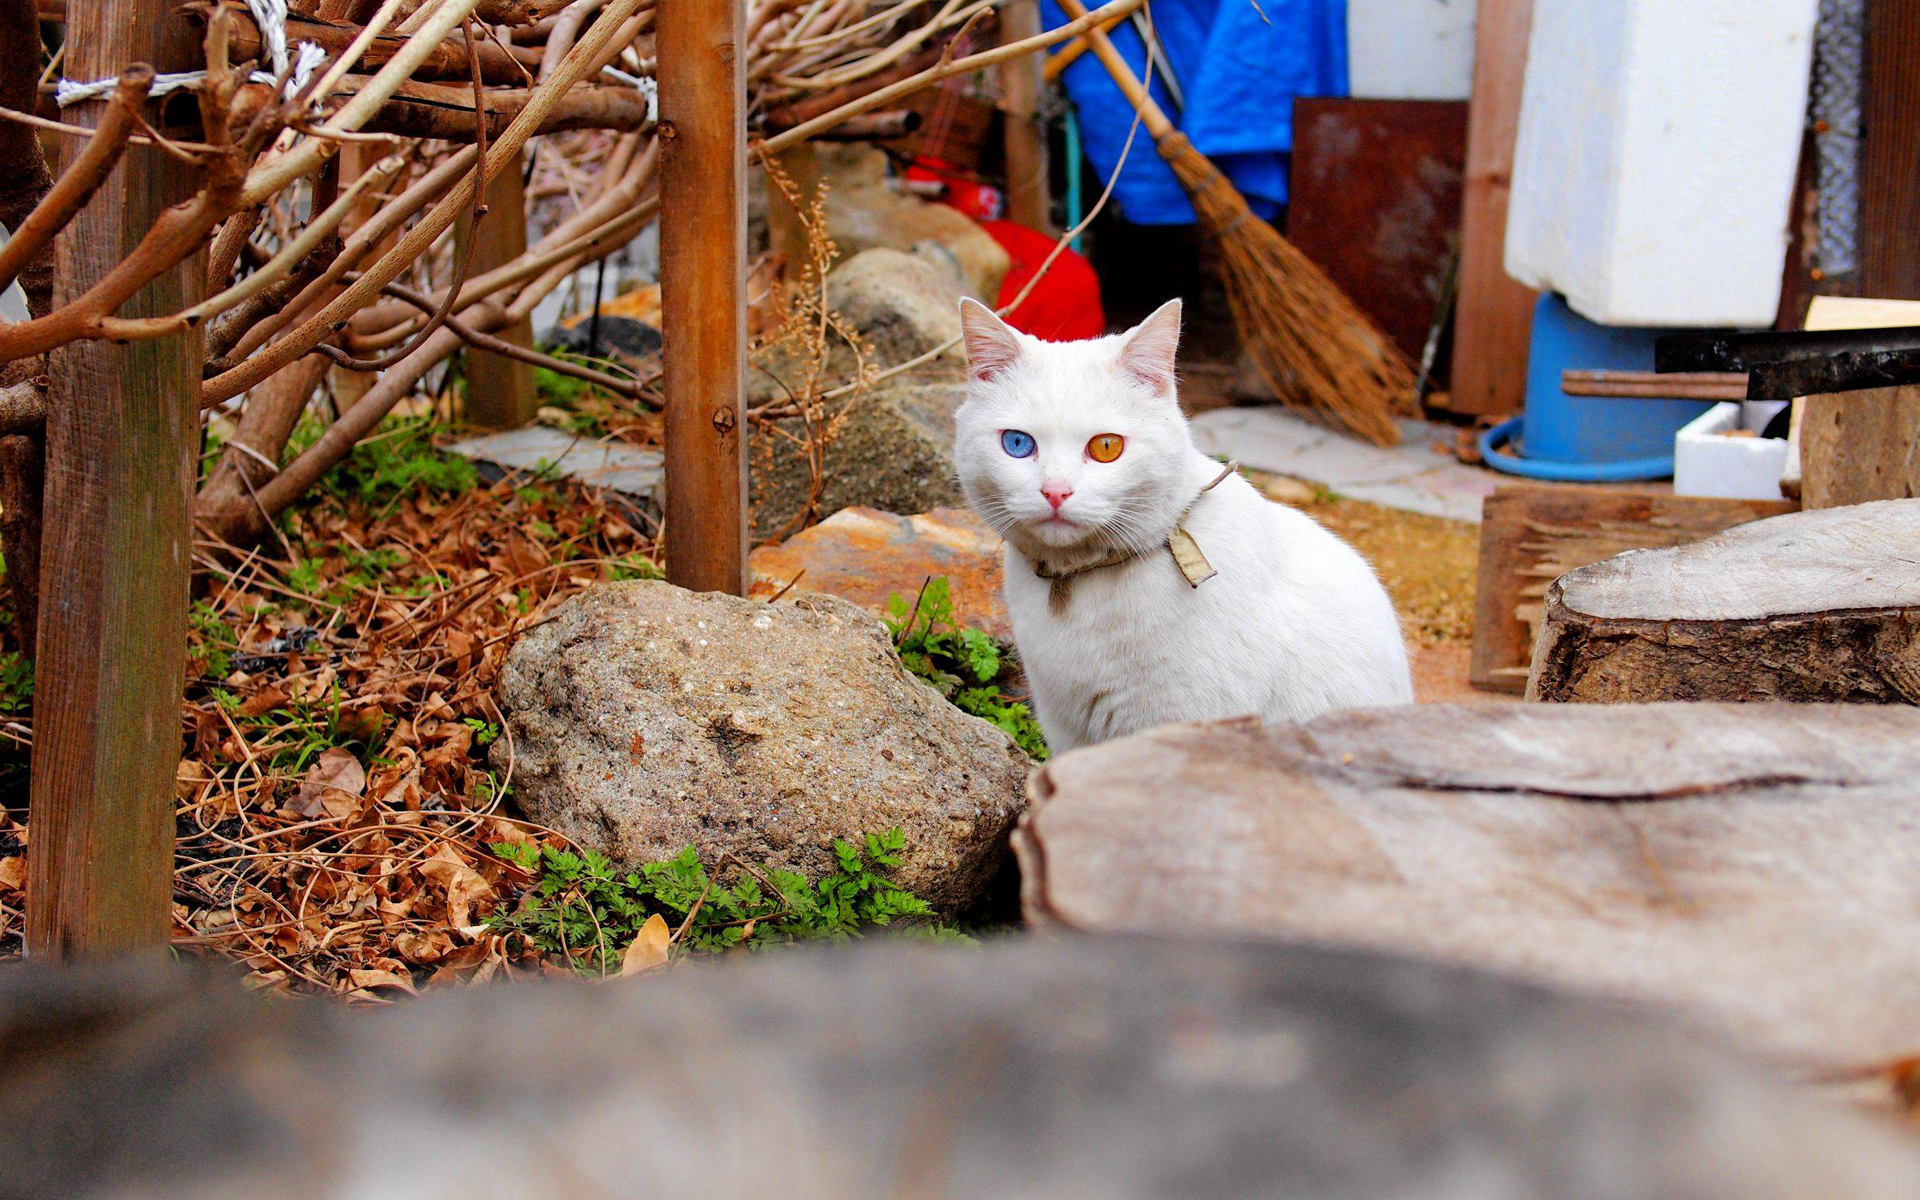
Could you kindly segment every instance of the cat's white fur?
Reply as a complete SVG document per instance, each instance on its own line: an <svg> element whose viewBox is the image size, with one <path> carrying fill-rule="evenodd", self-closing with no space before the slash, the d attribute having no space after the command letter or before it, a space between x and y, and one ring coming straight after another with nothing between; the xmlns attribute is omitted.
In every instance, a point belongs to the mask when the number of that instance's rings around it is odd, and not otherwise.
<svg viewBox="0 0 1920 1200"><path fill-rule="evenodd" d="M1005 538L1005 591L1018 650L1033 688L1034 707L1052 750L1063 751L1169 722L1255 714L1269 721L1300 721L1331 709L1411 702L1409 670L1396 614L1370 566L1356 551L1303 513L1268 500L1236 474L1196 501L1184 524L1219 574L1191 587L1163 545L1183 510L1222 467L1196 449L1177 402L1174 363L1179 333L1180 301L1171 301L1127 334L1069 343L1045 343L1015 331L970 299L961 303L972 382L956 420L956 463L974 511ZM1143 552L1128 561L1073 578L1065 614L1049 611L1050 583L1033 572L1036 560L1057 571L1095 560L1123 545ZM1103 465L1085 452L1090 439L1105 432L1125 438L1121 457ZM1030 458L1013 458L1001 447L1002 430L1026 431L1038 444ZM1042 484L1072 489L1055 516Z"/></svg>

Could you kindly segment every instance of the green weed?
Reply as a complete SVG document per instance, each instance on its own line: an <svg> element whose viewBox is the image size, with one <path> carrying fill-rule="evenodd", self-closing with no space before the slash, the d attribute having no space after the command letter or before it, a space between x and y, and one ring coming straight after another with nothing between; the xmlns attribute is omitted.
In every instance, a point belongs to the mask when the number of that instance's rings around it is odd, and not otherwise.
<svg viewBox="0 0 1920 1200"><path fill-rule="evenodd" d="M623 952L649 918L657 914L680 933L678 944L688 953L711 953L813 940L845 940L900 921L941 941L966 937L953 927L936 924L928 904L887 879L905 845L904 831L895 827L882 834L865 834L861 846L835 839L836 870L815 884L793 871L754 868L725 853L711 874L692 846L670 859L643 865L637 872L620 873L606 857L591 850L580 853L529 844L495 843L489 848L500 858L537 877L515 912L495 912L488 923L499 932L520 935L540 950L564 956L583 974L617 974ZM730 882L721 882L718 872L731 867Z"/></svg>
<svg viewBox="0 0 1920 1200"><path fill-rule="evenodd" d="M474 488L479 482L478 470L472 462L438 452L431 439L437 425L431 417L389 418L375 433L357 445L349 456L325 475L317 488L318 494L358 506L383 517L406 498L417 494L449 499ZM323 430L318 420L310 414L303 419L289 443L287 455L290 460L316 441Z"/></svg>
<svg viewBox="0 0 1920 1200"><path fill-rule="evenodd" d="M1028 705L1008 697L999 687L1011 673L1006 651L984 631L959 625L952 605L949 582L945 576L930 577L911 604L897 592L888 599L889 616L883 620L905 665L963 711L987 720L1009 734L1036 761L1049 756L1043 734Z"/></svg>

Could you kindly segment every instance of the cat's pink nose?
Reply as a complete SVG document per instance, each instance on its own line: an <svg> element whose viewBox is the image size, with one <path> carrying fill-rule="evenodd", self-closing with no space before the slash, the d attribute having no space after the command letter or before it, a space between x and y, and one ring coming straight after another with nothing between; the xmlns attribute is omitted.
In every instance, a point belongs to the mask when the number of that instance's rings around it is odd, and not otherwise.
<svg viewBox="0 0 1920 1200"><path fill-rule="evenodd" d="M1070 484L1062 480L1049 480L1042 483L1040 490L1049 502L1052 508L1057 512L1068 498L1074 493Z"/></svg>

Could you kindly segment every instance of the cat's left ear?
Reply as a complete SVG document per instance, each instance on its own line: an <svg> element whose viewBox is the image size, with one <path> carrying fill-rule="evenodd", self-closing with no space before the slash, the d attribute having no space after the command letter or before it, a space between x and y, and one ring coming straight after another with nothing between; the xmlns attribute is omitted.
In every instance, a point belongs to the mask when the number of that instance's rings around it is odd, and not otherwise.
<svg viewBox="0 0 1920 1200"><path fill-rule="evenodd" d="M994 378L1009 369L1019 359L1021 348L1018 335L989 309L971 298L962 298L959 304L960 319L967 353L969 373L975 380L984 381Z"/></svg>
<svg viewBox="0 0 1920 1200"><path fill-rule="evenodd" d="M1152 392L1159 393L1172 388L1175 380L1175 365L1179 339L1182 302L1176 298L1165 303L1128 334L1118 359L1120 368Z"/></svg>

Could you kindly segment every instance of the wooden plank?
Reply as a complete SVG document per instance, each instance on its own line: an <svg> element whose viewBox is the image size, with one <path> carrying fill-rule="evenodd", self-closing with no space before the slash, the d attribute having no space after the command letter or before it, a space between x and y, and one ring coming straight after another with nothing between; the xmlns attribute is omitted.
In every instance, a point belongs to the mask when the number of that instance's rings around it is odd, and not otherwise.
<svg viewBox="0 0 1920 1200"><path fill-rule="evenodd" d="M1866 6L1866 58L1863 84L1859 290L1862 295L1920 300L1920 0L1875 0Z"/></svg>
<svg viewBox="0 0 1920 1200"><path fill-rule="evenodd" d="M1657 491L1542 484L1519 484L1500 487L1483 505L1470 683L1485 690L1523 692L1547 589L1561 574L1629 550L1686 544L1747 521L1794 511L1793 502L1676 496Z"/></svg>
<svg viewBox="0 0 1920 1200"><path fill-rule="evenodd" d="M1802 503L1810 509L1920 496L1920 386L1906 386L1804 398L1799 419Z"/></svg>
<svg viewBox="0 0 1920 1200"><path fill-rule="evenodd" d="M1458 298L1456 302L1451 407L1459 412L1494 415L1516 412L1522 407L1535 292L1507 277L1504 267L1504 240L1533 0L1481 0L1477 17L1473 94L1469 110L1463 202Z"/></svg>
<svg viewBox="0 0 1920 1200"><path fill-rule="evenodd" d="M464 351L466 380L465 417L471 424L490 429L515 429L533 422L539 405L533 364L469 348ZM475 276L509 263L525 252L527 246L524 177L518 164L494 178L485 189L487 212L478 226L470 275ZM530 318L496 332L499 337L526 347L533 344Z"/></svg>
<svg viewBox="0 0 1920 1200"><path fill-rule="evenodd" d="M79 342L50 354L45 522L32 777L28 945L33 955L58 958L164 948L170 928L174 775L179 761L188 591L189 500L197 442L201 339L197 331L187 336L133 343ZM167 207L192 195L198 173L155 148L130 147L126 159L56 242L56 303L67 303L121 262ZM146 61L161 71L188 70L199 63L199 39L167 0L75 0L66 13L67 73L85 79L113 75L129 62ZM130 317L162 315L201 298L205 260L198 254L160 276L120 311ZM91 125L103 107L95 101L64 110L68 122ZM171 129L174 136L197 138L197 127ZM180 110L155 104L150 115ZM192 120L191 97L178 97Z"/></svg>
<svg viewBox="0 0 1920 1200"><path fill-rule="evenodd" d="M1000 67L1001 103L1009 220L1045 233L1053 233L1049 192L1050 169L1047 143L1039 112L1043 91L1043 55L1020 55ZM1014 0L999 12L1000 41L1004 45L1042 32L1037 0Z"/></svg>
<svg viewBox="0 0 1920 1200"><path fill-rule="evenodd" d="M736 52L744 41L743 0L677 0L658 9L657 49L661 140L661 276L663 311L667 511L665 536L668 578L686 588L744 594L746 587L746 473L741 426L744 406L746 213L745 198L744 57Z"/></svg>
<svg viewBox="0 0 1920 1200"><path fill-rule="evenodd" d="M1294 102L1288 235L1412 360L1420 357L1439 304L1449 258L1458 241L1467 118L1465 103L1442 101L1303 98Z"/></svg>

